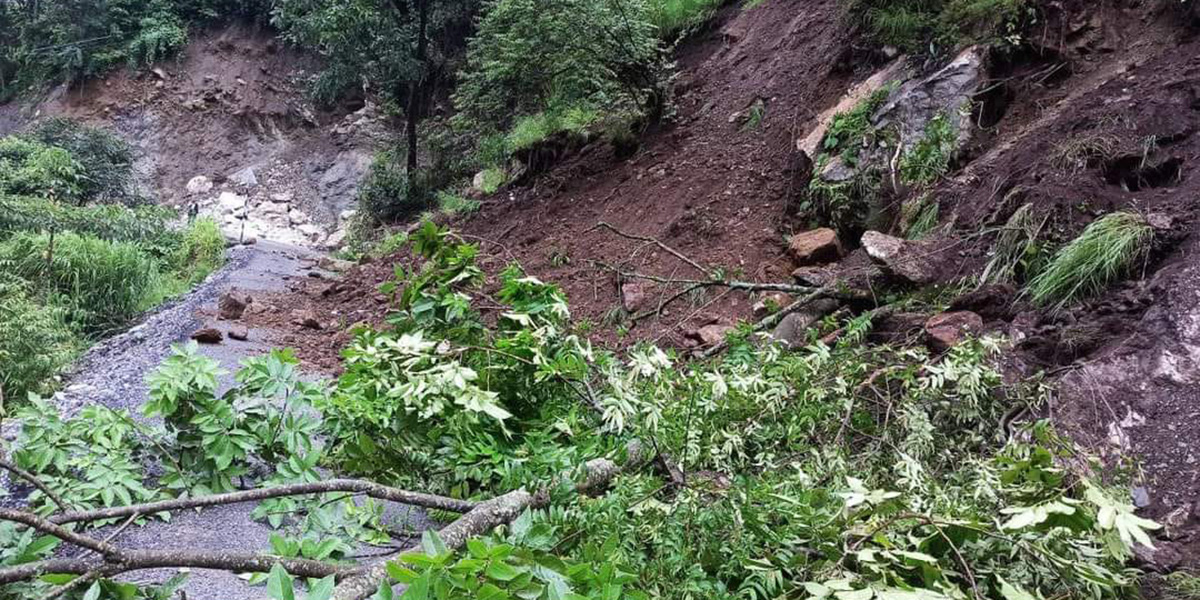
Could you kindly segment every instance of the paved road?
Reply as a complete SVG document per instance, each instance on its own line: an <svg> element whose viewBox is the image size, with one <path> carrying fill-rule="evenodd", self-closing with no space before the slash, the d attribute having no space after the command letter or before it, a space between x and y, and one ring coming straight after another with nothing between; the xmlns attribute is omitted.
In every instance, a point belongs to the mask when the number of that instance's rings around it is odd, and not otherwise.
<svg viewBox="0 0 1200 600"><path fill-rule="evenodd" d="M285 290L287 278L302 276L320 256L306 249L260 241L257 245L233 248L227 265L186 297L161 308L132 330L94 346L74 367L65 390L55 400L66 417L89 405L102 404L114 409L125 409L136 415L147 396L146 378L170 352L172 345L184 342L206 321L204 314L214 314L219 294L234 288L252 293ZM124 531L114 542L123 548L136 549L186 548L192 550L220 550L232 552L260 552L269 550L270 529L249 519L254 503L177 513L169 524L157 522ZM229 572L193 570L184 589L189 600L235 600L263 597L262 588L254 589ZM263 354L272 348L267 341L277 332L251 329L249 342L227 340L219 345L201 346L203 353L219 361L227 372L221 388L230 387L240 359ZM153 570L128 574L125 579L141 583L162 582L176 573L172 570ZM406 507L391 506L389 513L411 516L410 525L422 525L428 522L423 513L415 513ZM13 437L15 423L6 424L6 437Z"/></svg>

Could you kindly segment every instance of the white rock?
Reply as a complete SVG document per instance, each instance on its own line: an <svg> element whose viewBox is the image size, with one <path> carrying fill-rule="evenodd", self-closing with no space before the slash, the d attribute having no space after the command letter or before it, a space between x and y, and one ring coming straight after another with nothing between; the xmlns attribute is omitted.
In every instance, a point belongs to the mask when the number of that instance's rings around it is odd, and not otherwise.
<svg viewBox="0 0 1200 600"><path fill-rule="evenodd" d="M231 212L245 207L246 203L246 199L245 197L232 192L222 192L218 200L218 203L222 210L226 212Z"/></svg>
<svg viewBox="0 0 1200 600"><path fill-rule="evenodd" d="M288 213L288 205L284 203L272 202L261 202L255 209L256 212L266 215L284 215Z"/></svg>
<svg viewBox="0 0 1200 600"><path fill-rule="evenodd" d="M346 234L345 230L339 229L331 234L327 239L325 243L326 248L332 249L336 249L341 247L345 240Z"/></svg>
<svg viewBox="0 0 1200 600"><path fill-rule="evenodd" d="M310 224L305 224L300 226L296 229L311 241L316 241L324 235L322 230L317 226Z"/></svg>
<svg viewBox="0 0 1200 600"><path fill-rule="evenodd" d="M201 175L193 178L186 184L186 189L189 194L200 194L209 192L213 187L212 181L206 176Z"/></svg>
<svg viewBox="0 0 1200 600"><path fill-rule="evenodd" d="M339 216L340 220L344 222L350 220L356 216L358 211L353 209L348 209L341 212Z"/></svg>
<svg viewBox="0 0 1200 600"><path fill-rule="evenodd" d="M271 199L276 202L286 203L290 203L293 199L293 194L290 192L285 192L281 193L276 193L271 195Z"/></svg>
<svg viewBox="0 0 1200 600"><path fill-rule="evenodd" d="M310 218L304 212L293 209L288 213L288 217L291 224L298 225L306 224L310 222Z"/></svg>

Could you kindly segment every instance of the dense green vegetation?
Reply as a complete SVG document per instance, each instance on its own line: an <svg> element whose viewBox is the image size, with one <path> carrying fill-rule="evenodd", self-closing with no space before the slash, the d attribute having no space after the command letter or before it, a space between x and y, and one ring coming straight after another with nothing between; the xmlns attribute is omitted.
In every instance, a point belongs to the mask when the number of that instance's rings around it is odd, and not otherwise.
<svg viewBox="0 0 1200 600"><path fill-rule="evenodd" d="M46 390L53 386L53 376L90 341L120 328L140 313L206 277L224 258L224 242L214 223L200 219L180 232L170 228L171 212L149 206L129 207L122 204L141 202L132 182L132 154L127 146L113 135L66 121L51 120L24 135L0 139L0 270L4 278L0 283L0 353L5 367L0 374L0 389L10 398L23 398L26 392Z"/></svg>
<svg viewBox="0 0 1200 600"><path fill-rule="evenodd" d="M576 334L563 292L524 274L516 264L493 276L475 266L477 249L429 223L412 236L412 263L399 265L395 283L386 287L396 309L386 329L361 331L345 355L346 373L330 385L299 380L296 360L283 351L244 362L237 389L217 394L215 362L181 347L150 380L151 396L143 412L164 417L160 425L138 424L127 415L98 406L65 420L43 401L27 405L15 460L80 509L123 505L157 499L232 490L261 461L277 466L258 486L282 486L325 479L316 468L460 498L487 499L521 487L546 491L546 507L528 510L506 527L474 537L459 551L427 531L420 550L389 566L389 576L410 586L404 598L733 598L936 599L1121 598L1132 592L1138 573L1123 567L1134 543L1148 543L1153 523L1137 518L1119 490L1120 474L1101 475L1045 422L1012 433L1000 424L1016 409L1041 402L1047 391L1037 379L1007 386L990 364L999 349L996 339L968 340L937 361L920 348L864 345L870 314L844 322L842 336L794 352L741 335L722 360L688 364L652 346L637 347L623 356L596 349ZM356 502L351 493L265 499L254 513L279 530L266 553L319 561L345 559L359 543L387 542L380 504ZM595 497L576 495L571 484L586 461L602 456L624 463L626 469ZM43 559L58 545L49 537L23 536L11 527L0 532L13 551L0 557L0 568ZM500 320L492 322L476 309L479 287L491 276L499 286ZM278 564L262 580L273 598L287 599L299 581ZM330 598L334 579L308 579L309 598ZM137 461L159 462L166 472L155 484ZM11 593L33 594L51 584L36 582L8 586ZM31 498L44 514L55 510L49 496L37 491Z"/></svg>
<svg viewBox="0 0 1200 600"><path fill-rule="evenodd" d="M895 46L906 52L924 53L933 50L950 50L968 43L1018 39L1026 22L1035 17L1027 0L845 0L851 20L863 27L871 38L878 43Z"/></svg>
<svg viewBox="0 0 1200 600"><path fill-rule="evenodd" d="M188 25L240 15L252 18L263 18L269 5L269 0L107 0L100 2L85 0L13 0L0 3L0 101L43 84L62 82L77 83L120 66L144 66L178 52L188 41Z"/></svg>
<svg viewBox="0 0 1200 600"><path fill-rule="evenodd" d="M1032 300L1039 305L1061 308L1073 302L1096 294L1133 270L1147 257L1154 231L1141 215L1125 212L1116 212L1104 216L1088 225L1081 234L1058 251L1046 267L1029 281L1028 291Z"/></svg>

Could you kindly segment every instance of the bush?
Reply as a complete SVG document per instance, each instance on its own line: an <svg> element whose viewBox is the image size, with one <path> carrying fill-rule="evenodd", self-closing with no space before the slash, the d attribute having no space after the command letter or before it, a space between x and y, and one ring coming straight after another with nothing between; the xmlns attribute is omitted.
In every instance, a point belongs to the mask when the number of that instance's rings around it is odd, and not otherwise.
<svg viewBox="0 0 1200 600"><path fill-rule="evenodd" d="M548 112L565 112L568 107L606 112L623 107L644 108L659 88L664 64L649 6L641 0L492 0L486 7L476 36L470 43L466 67L460 75L460 85L455 94L455 105L460 112L459 121L487 130L502 131L520 117Z"/></svg>
<svg viewBox="0 0 1200 600"><path fill-rule="evenodd" d="M21 232L0 245L0 265L4 270L29 281L34 290L67 309L67 321L79 332L90 335L104 333L124 325L144 309L158 270L154 262L135 245L122 242L112 242L72 233L62 233L54 236Z"/></svg>
<svg viewBox="0 0 1200 600"><path fill-rule="evenodd" d="M75 203L80 201L83 196L84 184L81 164L74 160L68 151L36 142L13 137L0 139L0 194L33 195Z"/></svg>
<svg viewBox="0 0 1200 600"><path fill-rule="evenodd" d="M136 204L142 203L142 199L137 192L133 174L134 152L128 143L106 130L87 126L66 118L52 118L41 122L26 135L31 140L67 151L79 166L79 203L88 202Z"/></svg>
<svg viewBox="0 0 1200 600"><path fill-rule="evenodd" d="M650 5L650 19L662 37L667 38L686 34L691 30L709 20L722 4L724 0L651 0Z"/></svg>
<svg viewBox="0 0 1200 600"><path fill-rule="evenodd" d="M173 55L182 49L188 42L188 32L179 18L171 13L161 13L140 20L140 31L129 43L127 52L129 66L133 68L151 64Z"/></svg>
<svg viewBox="0 0 1200 600"><path fill-rule="evenodd" d="M65 311L54 306L39 305L30 299L22 282L11 276L0 273L0 366L0 391L7 402L19 401L29 393L43 393L48 391L48 381L64 366L70 362L80 348L80 343L67 325Z"/></svg>
<svg viewBox="0 0 1200 600"><path fill-rule="evenodd" d="M174 215L169 209L153 206L143 206L132 209L115 205L103 205L82 207L61 205L46 199L17 197L5 197L0 194L0 234L22 231L66 231L88 235L111 241L134 242L156 257L167 257L178 242L178 235L168 229L167 224Z"/></svg>
<svg viewBox="0 0 1200 600"><path fill-rule="evenodd" d="M433 196L420 171L411 181L406 170L404 162L397 152L385 151L377 154L359 192L359 208L361 213L380 223L393 222L414 216L427 209L432 203Z"/></svg>
<svg viewBox="0 0 1200 600"><path fill-rule="evenodd" d="M848 13L851 19L865 29L867 36L877 43L899 47L907 52L927 52L933 44L951 48L977 42L987 42L1017 34L1026 16L1027 0L848 0Z"/></svg>
<svg viewBox="0 0 1200 600"><path fill-rule="evenodd" d="M1057 252L1047 267L1029 282L1028 291L1033 302L1039 305L1061 308L1074 301L1100 293L1110 284L1127 274L1138 262L1146 258L1153 238L1153 230L1140 215L1126 212L1117 212L1105 216L1087 226L1081 235Z"/></svg>
<svg viewBox="0 0 1200 600"><path fill-rule="evenodd" d="M177 248L173 254L171 262L172 271L189 286L202 281L223 264L225 257L225 240L217 223L209 218L201 218L193 222L184 232Z"/></svg>

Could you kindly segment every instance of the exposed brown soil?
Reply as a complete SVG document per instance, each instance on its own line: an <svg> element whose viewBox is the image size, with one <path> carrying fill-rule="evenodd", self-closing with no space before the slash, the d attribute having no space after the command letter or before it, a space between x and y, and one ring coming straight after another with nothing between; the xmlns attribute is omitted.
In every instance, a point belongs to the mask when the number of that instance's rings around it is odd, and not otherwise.
<svg viewBox="0 0 1200 600"><path fill-rule="evenodd" d="M305 97L306 78L317 69L317 60L283 44L272 33L250 25L235 24L197 33L180 56L150 69L121 70L73 89L59 87L45 100L32 105L12 104L0 107L0 135L15 131L43 116L63 116L108 127L135 146L138 155L135 167L147 193L161 203L182 206L193 200L184 189L188 181L201 174L220 188L232 174L252 166L262 185L274 192L288 192L312 218L328 223L351 204L358 173L346 178L336 171L350 164L362 169L369 162L371 141L381 130L372 119L346 113L351 106L332 111L318 111Z"/></svg>
<svg viewBox="0 0 1200 600"><path fill-rule="evenodd" d="M1148 514L1158 518L1200 502L1200 300L1200 247L1194 232L1200 204L1200 181L1191 171L1200 158L1200 39L1164 4L1134 1L1101 3L1077 1L1041 3L1040 32L1018 48L991 56L993 85L979 100L978 121L986 129L954 174L935 189L945 229L942 282L977 273L986 261L997 229L1025 202L1049 219L1048 241L1065 242L1098 216L1116 210L1133 210L1170 225L1158 233L1153 253L1135 276L1097 299L1059 313L1034 310L1010 287L990 288L954 303L982 314L989 329L1009 335L1014 345L1007 362L1014 378L1045 370L1062 381L1058 395L1039 412L1103 455L1130 452L1142 461L1134 485L1145 488ZM704 264L753 281L787 281L792 266L783 251L790 205L807 182L794 143L808 134L816 117L874 69L853 50L835 0L802 3L768 2L753 10L726 9L713 27L682 48L677 121L647 133L642 149L625 161L601 142L585 146L540 176L488 199L481 214L459 225L465 236L479 241L493 266L517 259L530 273L563 285L577 317L594 322L597 341L618 346L638 339L685 347L687 331L716 319L731 321L750 317L754 297L736 292L674 304L663 317L642 320L620 338L611 317L621 305L619 282L601 263L663 276L695 277L690 267L655 246L624 239L596 226L603 221L630 233L657 238ZM358 321L380 322L387 303L373 288L393 275L387 262L361 267L339 284L313 280L297 284L301 293L277 300L282 307L311 309L340 324L321 332L296 333L301 355L329 369L348 338L344 325ZM1200 525L1193 520L1164 543L1180 550L1186 564L1200 564ZM911 339L923 316L896 314L881 329L891 341ZM739 116L758 99L766 104L766 117L758 129L744 127ZM842 266L866 273L864 255L853 252Z"/></svg>

